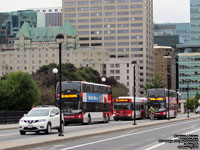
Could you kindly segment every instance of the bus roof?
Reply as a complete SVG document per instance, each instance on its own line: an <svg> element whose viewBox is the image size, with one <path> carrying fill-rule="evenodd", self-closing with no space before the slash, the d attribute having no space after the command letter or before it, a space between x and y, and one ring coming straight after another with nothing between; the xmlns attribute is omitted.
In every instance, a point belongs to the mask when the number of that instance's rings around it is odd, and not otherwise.
<svg viewBox="0 0 200 150"><path fill-rule="evenodd" d="M82 83L80 84L84 83L86 84L97 85L101 86L112 87L109 85L103 84L95 83L84 81L64 81L61 83L74 83L72 82L77 83Z"/></svg>

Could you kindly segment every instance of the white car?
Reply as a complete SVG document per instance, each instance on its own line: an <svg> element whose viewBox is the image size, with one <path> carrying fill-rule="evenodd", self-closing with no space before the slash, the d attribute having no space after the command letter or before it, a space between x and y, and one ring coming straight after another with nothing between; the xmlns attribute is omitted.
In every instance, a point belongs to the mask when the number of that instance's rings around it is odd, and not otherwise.
<svg viewBox="0 0 200 150"><path fill-rule="evenodd" d="M28 132L34 132L39 133L40 131L44 131L45 133L50 134L52 129L57 129L59 133L60 131L60 111L58 107L47 105L43 105L45 106L39 106L35 107L29 111L27 115L25 113L24 117L21 118L19 122L19 131L21 135L25 135L27 131ZM62 115L62 130L64 130L63 117Z"/></svg>

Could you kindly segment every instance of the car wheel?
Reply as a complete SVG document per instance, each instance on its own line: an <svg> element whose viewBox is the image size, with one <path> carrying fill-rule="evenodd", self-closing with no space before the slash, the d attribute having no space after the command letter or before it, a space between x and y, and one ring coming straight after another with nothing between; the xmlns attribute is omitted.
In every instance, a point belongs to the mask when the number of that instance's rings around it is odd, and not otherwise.
<svg viewBox="0 0 200 150"><path fill-rule="evenodd" d="M27 133L24 131L20 131L21 136L22 135L25 135Z"/></svg>
<svg viewBox="0 0 200 150"><path fill-rule="evenodd" d="M47 127L45 133L48 134L52 133L51 132L51 124L49 123L48 122Z"/></svg>

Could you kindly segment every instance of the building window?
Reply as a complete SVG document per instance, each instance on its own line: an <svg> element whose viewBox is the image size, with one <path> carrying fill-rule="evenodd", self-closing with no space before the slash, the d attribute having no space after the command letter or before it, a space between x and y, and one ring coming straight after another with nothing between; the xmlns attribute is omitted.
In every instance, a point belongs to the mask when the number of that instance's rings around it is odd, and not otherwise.
<svg viewBox="0 0 200 150"><path fill-rule="evenodd" d="M81 17L85 17L89 16L89 13L79 13L78 16Z"/></svg>
<svg viewBox="0 0 200 150"><path fill-rule="evenodd" d="M117 9L129 9L129 6L127 5L123 5L121 6L117 6Z"/></svg>

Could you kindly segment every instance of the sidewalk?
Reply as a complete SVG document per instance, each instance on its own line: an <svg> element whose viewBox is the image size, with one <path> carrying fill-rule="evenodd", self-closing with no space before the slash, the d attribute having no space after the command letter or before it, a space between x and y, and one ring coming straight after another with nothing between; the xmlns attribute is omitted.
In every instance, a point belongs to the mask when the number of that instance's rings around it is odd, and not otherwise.
<svg viewBox="0 0 200 150"><path fill-rule="evenodd" d="M14 129L17 129L18 127L18 123L16 124L1 124L0 126L0 130Z"/></svg>

